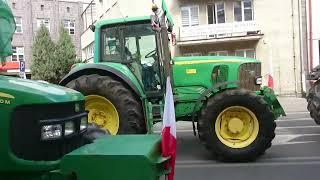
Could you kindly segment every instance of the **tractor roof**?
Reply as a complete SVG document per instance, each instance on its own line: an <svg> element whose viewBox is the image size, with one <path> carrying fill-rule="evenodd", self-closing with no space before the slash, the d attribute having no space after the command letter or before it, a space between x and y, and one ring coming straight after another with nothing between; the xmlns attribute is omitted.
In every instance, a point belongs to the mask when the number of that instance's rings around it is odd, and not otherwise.
<svg viewBox="0 0 320 180"><path fill-rule="evenodd" d="M150 21L151 20L151 16L139 16L135 17L127 17L121 18L109 19L99 20L95 25L95 27L99 29L100 28L103 26L108 25L122 24L126 24L132 22L146 21ZM167 22L173 26L174 25L172 16L171 15L166 4L164 0L162 0L162 4L161 6L162 10L165 14L165 16L167 20Z"/></svg>
<svg viewBox="0 0 320 180"><path fill-rule="evenodd" d="M103 26L107 25L122 24L126 24L131 22L146 21L150 21L150 16L142 16L138 17L128 17L122 18L110 19L106 19L98 21L95 26L97 27L95 28L101 28Z"/></svg>

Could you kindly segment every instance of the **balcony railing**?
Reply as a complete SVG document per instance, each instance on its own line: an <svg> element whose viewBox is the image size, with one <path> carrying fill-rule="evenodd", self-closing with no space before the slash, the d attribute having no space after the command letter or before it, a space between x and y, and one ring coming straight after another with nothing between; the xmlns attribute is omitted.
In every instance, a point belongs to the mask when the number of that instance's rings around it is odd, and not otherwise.
<svg viewBox="0 0 320 180"><path fill-rule="evenodd" d="M246 36L256 34L260 34L261 30L257 23L254 21L246 21L244 22L235 22L231 23L215 24L203 25L187 27L181 27L178 41L203 40L208 39L220 38L233 37Z"/></svg>

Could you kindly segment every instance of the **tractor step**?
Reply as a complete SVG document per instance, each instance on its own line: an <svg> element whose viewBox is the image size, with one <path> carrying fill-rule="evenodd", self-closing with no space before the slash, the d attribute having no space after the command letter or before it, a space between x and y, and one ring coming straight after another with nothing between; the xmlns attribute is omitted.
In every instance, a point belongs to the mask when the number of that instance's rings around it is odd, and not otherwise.
<svg viewBox="0 0 320 180"><path fill-rule="evenodd" d="M162 121L163 113L164 105L160 100L160 102L156 104L151 104L153 103L149 102L150 109L152 110L151 115L152 113L152 122L155 123L160 122Z"/></svg>

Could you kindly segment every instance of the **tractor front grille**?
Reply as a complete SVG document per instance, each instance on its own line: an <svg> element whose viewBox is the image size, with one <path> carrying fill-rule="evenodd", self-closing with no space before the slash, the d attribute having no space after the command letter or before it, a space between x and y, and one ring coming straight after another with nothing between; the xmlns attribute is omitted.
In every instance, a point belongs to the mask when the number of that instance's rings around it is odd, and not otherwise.
<svg viewBox="0 0 320 180"><path fill-rule="evenodd" d="M254 91L256 91L260 90L260 85L257 85L256 82L256 78L261 77L261 63L244 63L246 64L242 64L239 68L238 76L239 82L240 87L246 89Z"/></svg>
<svg viewBox="0 0 320 180"><path fill-rule="evenodd" d="M81 106L79 112L75 112L75 102L71 103L56 104L40 105L33 105L23 106L17 107L14 111L13 116L10 123L10 143L11 149L14 155L20 159L36 161L51 161L58 160L66 154L80 147L84 144L82 136L83 133L78 130L71 136L66 138L62 138L54 140L41 140L41 132L42 122L45 121L49 123L55 121L61 122L65 120L72 121L79 126L81 115L86 114L84 108L84 102L78 102Z"/></svg>

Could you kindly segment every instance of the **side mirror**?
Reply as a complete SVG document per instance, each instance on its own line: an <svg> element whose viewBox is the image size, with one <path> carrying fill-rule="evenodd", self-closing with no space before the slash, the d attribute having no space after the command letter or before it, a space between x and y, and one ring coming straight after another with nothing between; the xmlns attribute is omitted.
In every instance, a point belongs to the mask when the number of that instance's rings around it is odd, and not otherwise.
<svg viewBox="0 0 320 180"><path fill-rule="evenodd" d="M89 28L93 31L91 32L95 32L95 26L93 25L89 25Z"/></svg>

